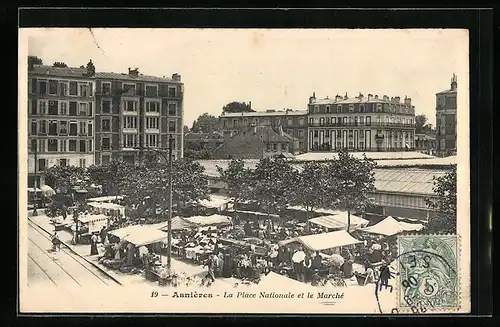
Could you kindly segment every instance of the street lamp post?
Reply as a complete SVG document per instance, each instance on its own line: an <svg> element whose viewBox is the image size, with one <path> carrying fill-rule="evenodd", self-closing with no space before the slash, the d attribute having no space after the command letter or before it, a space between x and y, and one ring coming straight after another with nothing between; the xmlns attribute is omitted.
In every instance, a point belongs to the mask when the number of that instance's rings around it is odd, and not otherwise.
<svg viewBox="0 0 500 327"><path fill-rule="evenodd" d="M172 185L173 167L172 152L173 154L173 146L174 138L170 133L168 143L169 141L168 150L168 159L163 151L153 148L146 148L161 155L168 163L168 182L169 186L168 191L168 196L169 200L168 207L167 234L167 269L170 275L171 267L172 240L172 225L173 189ZM143 149L143 147L140 148Z"/></svg>

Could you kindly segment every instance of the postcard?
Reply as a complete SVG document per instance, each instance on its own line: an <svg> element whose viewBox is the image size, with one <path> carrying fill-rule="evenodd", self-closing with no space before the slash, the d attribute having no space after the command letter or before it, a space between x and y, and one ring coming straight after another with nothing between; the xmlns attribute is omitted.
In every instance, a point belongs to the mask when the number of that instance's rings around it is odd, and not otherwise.
<svg viewBox="0 0 500 327"><path fill-rule="evenodd" d="M231 29L21 28L19 32L19 300L21 313L183 313L406 314L469 313L471 305L470 277L469 110L469 42L467 29Z"/></svg>

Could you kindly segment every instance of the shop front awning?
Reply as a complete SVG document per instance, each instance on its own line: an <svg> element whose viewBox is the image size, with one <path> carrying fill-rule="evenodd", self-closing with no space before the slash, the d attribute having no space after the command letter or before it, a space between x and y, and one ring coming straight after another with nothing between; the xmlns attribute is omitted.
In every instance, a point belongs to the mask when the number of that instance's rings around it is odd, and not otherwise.
<svg viewBox="0 0 500 327"><path fill-rule="evenodd" d="M390 216L376 224L372 226L361 229L361 231L376 234L387 236L395 235L403 232L410 231L419 231L425 227L421 224L415 224L397 221L397 220Z"/></svg>
<svg viewBox="0 0 500 327"><path fill-rule="evenodd" d="M83 223L88 223L98 221L106 220L109 218L105 215L100 214L98 215L84 215L79 217L78 220Z"/></svg>
<svg viewBox="0 0 500 327"><path fill-rule="evenodd" d="M93 207L96 208L100 208L112 210L123 210L124 208L124 206L118 205L118 204L102 202L89 202L88 205Z"/></svg>
<svg viewBox="0 0 500 327"><path fill-rule="evenodd" d="M140 225L133 225L110 231L108 233L121 239L122 239L127 235L128 235L134 231L135 230L142 228L142 226Z"/></svg>
<svg viewBox="0 0 500 327"><path fill-rule="evenodd" d="M122 200L123 198L123 196L105 196L103 197L97 197L88 199L89 202L110 202L116 200Z"/></svg>
<svg viewBox="0 0 500 327"><path fill-rule="evenodd" d="M361 241L357 240L344 230L326 233L316 234L297 237L279 242L278 244L281 246L294 242L298 242L310 250L316 251L320 251L349 245L361 243Z"/></svg>
<svg viewBox="0 0 500 327"><path fill-rule="evenodd" d="M199 226L223 225L228 225L232 222L228 216L219 215L215 214L216 215L206 216L195 216L187 218L186 219L186 220Z"/></svg>
<svg viewBox="0 0 500 327"><path fill-rule="evenodd" d="M344 229L348 226L347 225L335 219L333 215L329 215L331 216L323 216L315 218L309 219L309 222L318 225L325 227L329 229Z"/></svg>
<svg viewBox="0 0 500 327"><path fill-rule="evenodd" d="M212 194L208 200L203 200L199 201L199 204L204 207L208 208L217 209L222 209L220 210L226 209L229 205L231 201L231 199L225 196L219 195L214 195Z"/></svg>
<svg viewBox="0 0 500 327"><path fill-rule="evenodd" d="M172 218L171 224L172 230L182 230L188 228L196 227L196 224L190 222L183 218L177 216ZM150 225L148 226L159 230L166 231L168 230L168 223L167 221L159 223Z"/></svg>

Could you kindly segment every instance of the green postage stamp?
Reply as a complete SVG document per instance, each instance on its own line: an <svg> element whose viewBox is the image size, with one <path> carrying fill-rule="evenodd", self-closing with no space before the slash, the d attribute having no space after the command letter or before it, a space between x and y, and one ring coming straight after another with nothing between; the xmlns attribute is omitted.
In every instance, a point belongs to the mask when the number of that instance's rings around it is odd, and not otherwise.
<svg viewBox="0 0 500 327"><path fill-rule="evenodd" d="M459 277L459 244L457 235L407 235L398 237L399 273L398 280L398 308L400 312L417 313L458 311L460 302L459 295L460 290Z"/></svg>

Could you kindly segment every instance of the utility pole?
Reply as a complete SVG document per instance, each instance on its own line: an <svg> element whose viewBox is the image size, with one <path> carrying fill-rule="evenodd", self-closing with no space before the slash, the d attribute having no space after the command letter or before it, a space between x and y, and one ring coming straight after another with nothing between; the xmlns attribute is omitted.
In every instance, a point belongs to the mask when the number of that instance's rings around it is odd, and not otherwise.
<svg viewBox="0 0 500 327"><path fill-rule="evenodd" d="M35 140L34 146L32 150L34 153L34 203L32 215L34 216L38 216L37 209L37 164L37 140Z"/></svg>
<svg viewBox="0 0 500 327"><path fill-rule="evenodd" d="M172 161L173 144L174 140L171 133L169 136L169 142L168 151L169 155L168 162L169 168L168 175L169 173L168 179L169 187L168 194L169 198L168 211L168 220L167 251L167 269L170 275L171 267L171 262L172 240L172 210L173 204L172 206L173 190L172 184L173 168Z"/></svg>

